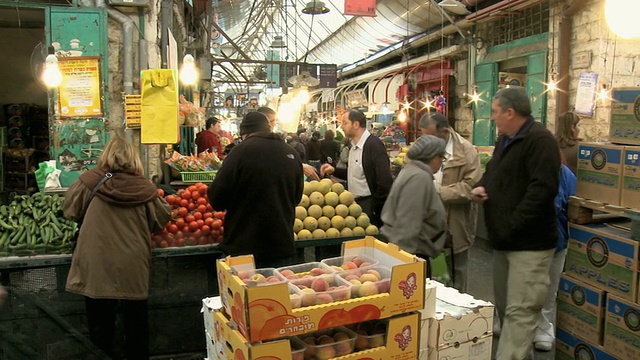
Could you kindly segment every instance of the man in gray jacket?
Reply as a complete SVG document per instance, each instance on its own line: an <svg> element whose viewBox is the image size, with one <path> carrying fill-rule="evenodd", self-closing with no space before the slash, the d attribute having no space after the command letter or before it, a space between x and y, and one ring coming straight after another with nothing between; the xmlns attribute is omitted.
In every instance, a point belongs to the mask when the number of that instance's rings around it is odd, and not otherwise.
<svg viewBox="0 0 640 360"><path fill-rule="evenodd" d="M381 231L390 241L404 250L426 259L437 257L445 242L447 235L447 224L446 211L435 189L433 174L439 171L445 154L445 143L442 139L429 135L422 135L410 148L406 156L411 160L400 173L394 182L382 212L383 225Z"/></svg>

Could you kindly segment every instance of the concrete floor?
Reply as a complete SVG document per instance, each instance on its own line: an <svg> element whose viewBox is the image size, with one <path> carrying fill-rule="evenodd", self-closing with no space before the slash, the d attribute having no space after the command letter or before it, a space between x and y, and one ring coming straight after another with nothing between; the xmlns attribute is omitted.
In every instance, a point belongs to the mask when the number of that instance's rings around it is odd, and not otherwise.
<svg viewBox="0 0 640 360"><path fill-rule="evenodd" d="M479 238L471 249L469 267L468 292L478 299L494 302L492 271L492 253L487 242ZM551 360L555 359L555 350L548 352L535 352L535 360ZM492 348L494 356L497 349L498 337L494 337L493 348Z"/></svg>

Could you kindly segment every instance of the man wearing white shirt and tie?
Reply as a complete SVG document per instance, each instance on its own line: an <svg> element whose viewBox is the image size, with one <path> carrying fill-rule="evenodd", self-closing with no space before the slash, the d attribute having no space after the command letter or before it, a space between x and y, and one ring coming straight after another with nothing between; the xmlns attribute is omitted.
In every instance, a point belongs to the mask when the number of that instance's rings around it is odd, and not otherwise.
<svg viewBox="0 0 640 360"><path fill-rule="evenodd" d="M447 211L449 229L453 242L454 287L462 292L466 292L467 284L467 266L469 255L469 250L475 240L478 208L476 204L469 200L469 193L482 177L477 151L473 145L461 136L450 127L445 116L437 113L432 115L426 114L421 117L419 124L422 134L436 136L446 141L445 158L441 170L434 175L434 182Z"/></svg>
<svg viewBox="0 0 640 360"><path fill-rule="evenodd" d="M380 139L370 134L366 127L366 116L360 110L351 109L342 114L341 125L344 135L350 138L352 145L350 150L347 168L335 168L329 164L322 164L321 169L321 176L332 174L339 178L347 181L348 190L352 193L363 210L371 218L371 223L379 227L382 225L380 214L390 190L392 182L389 158L384 145Z"/></svg>

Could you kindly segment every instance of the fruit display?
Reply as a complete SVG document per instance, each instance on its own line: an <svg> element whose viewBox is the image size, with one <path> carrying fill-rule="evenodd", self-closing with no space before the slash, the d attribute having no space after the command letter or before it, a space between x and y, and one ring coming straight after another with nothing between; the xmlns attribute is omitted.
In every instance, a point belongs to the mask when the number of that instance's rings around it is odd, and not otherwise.
<svg viewBox="0 0 640 360"><path fill-rule="evenodd" d="M354 347L355 351L361 351L382 346L385 346L386 340L386 336L388 324L388 320L373 320L352 325L346 326L356 333L356 339Z"/></svg>
<svg viewBox="0 0 640 360"><path fill-rule="evenodd" d="M312 333L298 336L306 345L306 349L304 352L304 360L325 360L350 354L354 351L356 339L356 334L352 331L345 327L339 327L331 329L322 330Z"/></svg>
<svg viewBox="0 0 640 360"><path fill-rule="evenodd" d="M47 254L70 253L72 249L72 240L76 227L76 223L63 217L63 198L57 195L46 195L42 193L36 193L31 196L27 195L16 195L10 204L0 206L0 254L24 256L39 254Z"/></svg>
<svg viewBox="0 0 640 360"><path fill-rule="evenodd" d="M407 158L406 156L408 152L409 148L408 146L405 146L401 148L401 152L396 155L392 160L392 164L403 167L406 163L408 159Z"/></svg>
<svg viewBox="0 0 640 360"><path fill-rule="evenodd" d="M344 272L338 274L338 277L343 279L351 284L351 297L355 298L373 295L381 293L388 293L389 291L391 278L391 269L381 266L354 269Z"/></svg>
<svg viewBox="0 0 640 360"><path fill-rule="evenodd" d="M241 278L244 283L250 286L260 286L267 285L275 283L281 283L287 281L282 275L273 268L261 268L263 269L247 270L243 270L237 271L237 276Z"/></svg>
<svg viewBox="0 0 640 360"><path fill-rule="evenodd" d="M176 194L170 194L165 196L162 190L158 189L159 194L163 196L172 209L171 218L164 229L152 235L152 248L160 248L215 244L222 241L224 230L224 220L225 212L214 210L209 203L207 194L208 186L202 183L197 183L184 189L178 190Z"/></svg>
<svg viewBox="0 0 640 360"><path fill-rule="evenodd" d="M327 265L335 271L340 272L377 265L379 261L368 257L363 255L349 257L343 256L325 259L321 260L321 263Z"/></svg>
<svg viewBox="0 0 640 360"><path fill-rule="evenodd" d="M295 210L296 217L293 228L296 240L303 240L329 238L374 235L378 234L378 228L370 223L369 216L362 212L362 208L355 201L354 195L345 189L341 183L334 183L329 179L323 179L319 181L305 182L302 198Z"/></svg>
<svg viewBox="0 0 640 360"><path fill-rule="evenodd" d="M296 337L291 337L289 339L291 350L291 359L294 360L303 360L304 358L304 354L306 350L306 344L298 338Z"/></svg>
<svg viewBox="0 0 640 360"><path fill-rule="evenodd" d="M219 169L221 165L221 162L217 155L208 151L204 151L197 156L193 155L186 156L174 151L172 156L164 162L169 165L169 166L179 171L187 172L208 171L213 171Z"/></svg>

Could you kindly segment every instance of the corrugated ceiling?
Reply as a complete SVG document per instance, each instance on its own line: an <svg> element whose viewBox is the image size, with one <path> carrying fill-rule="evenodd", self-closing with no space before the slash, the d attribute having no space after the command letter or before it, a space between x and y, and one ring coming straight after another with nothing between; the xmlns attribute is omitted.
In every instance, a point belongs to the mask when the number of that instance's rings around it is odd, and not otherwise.
<svg viewBox="0 0 640 360"><path fill-rule="evenodd" d="M219 26L253 59L264 59L275 35L283 36L287 45L286 52L289 61L297 60L313 63L330 63L342 66L353 63L402 40L448 21L433 1L403 0L377 0L377 17L356 17L343 15L344 0L325 0L325 4L330 10L328 14L312 15L303 14L302 10L309 1L303 0L220 0L213 3L219 14ZM226 54L235 57L229 47L223 46ZM286 56L282 48L282 59Z"/></svg>

